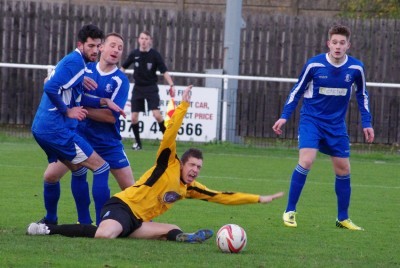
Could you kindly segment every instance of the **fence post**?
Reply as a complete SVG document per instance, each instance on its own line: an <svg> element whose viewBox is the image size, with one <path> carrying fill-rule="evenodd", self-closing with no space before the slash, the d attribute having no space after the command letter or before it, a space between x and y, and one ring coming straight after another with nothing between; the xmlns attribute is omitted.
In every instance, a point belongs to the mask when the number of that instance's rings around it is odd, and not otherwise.
<svg viewBox="0 0 400 268"><path fill-rule="evenodd" d="M242 0L226 0L226 7L225 29L224 38L224 69L226 74L231 75L238 75L239 69L239 65L241 32L241 28L244 27L244 23L242 19ZM222 97L224 102L223 109L223 117L226 118L226 123L223 123L223 135L229 142L238 143L240 137L236 135L236 117L237 95L238 79L229 79L227 89L224 85L223 95Z"/></svg>

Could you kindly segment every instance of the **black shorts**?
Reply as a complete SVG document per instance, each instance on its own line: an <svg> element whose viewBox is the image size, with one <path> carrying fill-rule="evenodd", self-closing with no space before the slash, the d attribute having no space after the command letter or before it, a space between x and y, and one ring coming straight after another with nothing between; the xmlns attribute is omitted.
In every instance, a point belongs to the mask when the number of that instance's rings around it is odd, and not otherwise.
<svg viewBox="0 0 400 268"><path fill-rule="evenodd" d="M101 211L101 220L111 219L117 221L122 225L123 229L122 233L117 237L127 237L136 230L142 226L142 220L137 219L131 210L129 206L120 199L116 197L111 197L104 205Z"/></svg>
<svg viewBox="0 0 400 268"><path fill-rule="evenodd" d="M139 86L135 85L132 91L131 102L131 112L145 112L145 100L147 103L147 107L149 111L154 110L160 110L160 102L159 89L157 85L145 86Z"/></svg>

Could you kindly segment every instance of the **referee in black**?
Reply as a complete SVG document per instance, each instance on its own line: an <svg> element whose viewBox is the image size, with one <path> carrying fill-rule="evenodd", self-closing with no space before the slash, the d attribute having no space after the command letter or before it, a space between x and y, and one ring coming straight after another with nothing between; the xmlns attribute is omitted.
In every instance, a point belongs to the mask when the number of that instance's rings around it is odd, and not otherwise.
<svg viewBox="0 0 400 268"><path fill-rule="evenodd" d="M121 66L121 70L125 71L129 66L133 64L134 75L134 86L131 98L131 123L135 141L132 146L132 150L142 150L142 145L139 130L139 112L145 112L145 101L147 101L148 110L151 110L154 117L158 123L160 130L163 134L165 130L164 119L160 111L160 102L159 89L157 84L158 80L157 73L156 75L157 70L161 73L171 89L170 92L172 98L175 94L174 84L162 57L159 52L152 48L152 37L149 31L142 31L139 36L138 39L139 48L133 50L128 56Z"/></svg>

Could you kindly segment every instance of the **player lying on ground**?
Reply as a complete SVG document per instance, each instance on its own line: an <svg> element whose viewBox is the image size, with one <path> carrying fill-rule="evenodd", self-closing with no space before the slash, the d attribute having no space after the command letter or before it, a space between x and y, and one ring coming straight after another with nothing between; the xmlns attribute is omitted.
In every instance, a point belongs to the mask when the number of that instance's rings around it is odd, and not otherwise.
<svg viewBox="0 0 400 268"><path fill-rule="evenodd" d="M142 175L140 179L132 186L114 195L104 206L101 213L102 220L98 228L91 225L76 224L56 225L37 223L31 223L26 231L28 235L49 235L58 234L73 237L84 237L107 238L125 237L147 239L157 239L186 242L201 242L213 236L213 230L202 229L194 233L184 233L177 225L155 222L151 220L167 211L178 200L186 198L192 198L230 205L258 203L268 203L283 196L283 192L263 196L252 194L215 191L196 181L203 164L202 152L197 149L190 149L185 152L180 161L176 154L176 138L184 117L189 107L191 86L184 90L181 104L177 108L169 123L157 153L156 164Z"/></svg>

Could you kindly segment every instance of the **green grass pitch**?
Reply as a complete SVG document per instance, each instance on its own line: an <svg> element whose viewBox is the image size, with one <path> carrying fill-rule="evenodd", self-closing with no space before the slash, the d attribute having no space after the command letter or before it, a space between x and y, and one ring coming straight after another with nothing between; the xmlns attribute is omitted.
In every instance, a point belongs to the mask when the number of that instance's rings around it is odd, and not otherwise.
<svg viewBox="0 0 400 268"><path fill-rule="evenodd" d="M298 229L284 227L281 219L287 196L267 205L260 204L236 206L226 206L194 200L183 200L155 221L174 223L189 232L202 228L210 228L216 231L224 224L233 223L241 225L247 231L248 245L241 254L226 254L219 252L214 237L202 244L188 244L169 242L126 239L104 240L50 236L26 236L25 232L28 224L44 216L42 189L42 175L47 163L45 155L32 138L1 139L0 141L0 179L1 183L0 208L0 267L393 267L400 266L400 223L398 219L400 199L400 155L370 152L366 153L353 153L351 158L352 170L352 195L350 215L355 223L365 228L363 232L335 228L336 208L336 199L334 191L334 176L329 158L320 154L309 176L298 206ZM204 151L204 165L199 180L212 189L266 194L288 190L291 173L297 162L297 150L284 148L249 148L223 144L195 145ZM154 163L157 144L148 142L142 151L132 151L126 142L127 153L137 178ZM76 215L68 174L62 181L62 192L59 207L59 223L76 223ZM112 193L118 191L116 182L111 175L110 182ZM178 146L179 154L191 145L185 143Z"/></svg>

